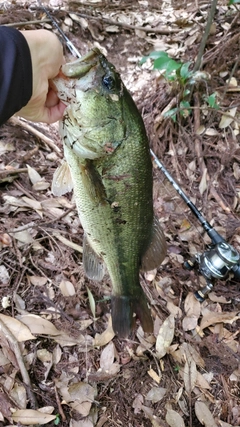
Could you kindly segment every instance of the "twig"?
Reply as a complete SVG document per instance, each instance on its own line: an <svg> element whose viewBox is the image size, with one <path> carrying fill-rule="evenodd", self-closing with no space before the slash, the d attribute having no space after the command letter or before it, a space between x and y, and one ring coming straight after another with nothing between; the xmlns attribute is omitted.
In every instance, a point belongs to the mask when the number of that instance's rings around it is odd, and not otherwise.
<svg viewBox="0 0 240 427"><path fill-rule="evenodd" d="M63 410L59 396L56 385L54 387L55 392L56 400L58 407L59 413L61 416L63 422L66 421L66 417L63 411Z"/></svg>
<svg viewBox="0 0 240 427"><path fill-rule="evenodd" d="M47 23L51 22L51 20L46 18L46 19L39 20L35 20L22 22L16 22L12 23L4 24L4 26L13 27L21 27L27 25L33 24L34 25L43 23Z"/></svg>
<svg viewBox="0 0 240 427"><path fill-rule="evenodd" d="M59 147L49 138L25 121L21 120L20 119L16 117L12 117L10 120L10 122L14 125L18 125L22 127L26 130L30 132L39 138L53 150L58 154L61 154L61 151Z"/></svg>
<svg viewBox="0 0 240 427"><path fill-rule="evenodd" d="M206 26L205 31L202 38L199 49L197 57L196 62L193 69L194 72L198 71L201 67L202 59L206 43L209 35L212 22L215 14L217 3L218 0L212 0L212 2L211 7L209 12Z"/></svg>
<svg viewBox="0 0 240 427"><path fill-rule="evenodd" d="M9 329L0 318L0 331L4 334L5 338L9 341L12 346L22 377L24 384L26 385L28 397L31 403L32 408L35 409L37 406L37 404L34 393L32 391L32 387L29 375L25 366L22 354L17 340L10 330Z"/></svg>
<svg viewBox="0 0 240 427"><path fill-rule="evenodd" d="M3 178L10 175L15 175L23 173L28 173L28 169L26 168L21 168L17 169L13 168L15 169L3 170L1 170L0 173L0 178ZM42 168L35 168L36 171L41 171L44 169Z"/></svg>
<svg viewBox="0 0 240 427"><path fill-rule="evenodd" d="M89 19L101 20L107 23L107 24L119 26L129 29L143 31L147 33L152 33L166 35L179 33L179 29L156 29L148 27L136 26L116 21L100 16L94 16L86 14L76 13L75 14L78 16ZM68 12L70 13L74 13L75 12Z"/></svg>

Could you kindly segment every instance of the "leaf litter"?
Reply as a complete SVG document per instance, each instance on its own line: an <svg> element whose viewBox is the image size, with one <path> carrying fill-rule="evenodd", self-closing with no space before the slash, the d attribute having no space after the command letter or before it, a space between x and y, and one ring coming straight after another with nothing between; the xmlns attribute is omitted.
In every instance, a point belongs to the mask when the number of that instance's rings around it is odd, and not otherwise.
<svg viewBox="0 0 240 427"><path fill-rule="evenodd" d="M169 243L168 255L160 268L142 277L142 283L151 305L154 322L154 335L145 336L139 324L130 339L122 342L114 337L109 310L110 283L106 275L100 287L84 277L82 265L82 231L71 194L53 198L50 189L53 174L62 158L56 125L36 125L36 135L18 123L9 122L0 129L1 151L0 173L2 199L0 228L1 267L0 362L1 367L0 422L4 425L62 425L92 427L123 425L136 426L234 427L240 425L239 312L239 287L231 281L217 283L208 299L201 304L194 298L194 292L203 284L199 272L184 270L184 260L204 250L209 240L175 191L158 170L154 170L154 193L155 209L160 219ZM176 124L163 117L162 111L177 103L175 90L157 70L152 71L150 61L139 67L140 59L152 50L163 50L173 57L186 62L197 56L199 44L208 14L208 2L199 5L179 2L89 2L86 6L64 3L66 10L53 11L71 39L83 53L89 49L89 45L102 46L121 73L143 115L152 148L186 192L215 228L239 251L239 170L240 166L238 111L239 91L239 74L230 75L238 51L237 36L239 21L235 11L223 2L219 3L203 61L205 71L211 76L206 89L223 99L223 110L209 110L205 101L200 104L200 123L195 126L194 116ZM16 6L9 2L10 14L5 9L1 15L1 23L25 21L44 17L42 13L18 1ZM33 395L29 395L24 385L24 366L29 375ZM210 186L216 187L220 200L215 198ZM1 175L1 171L9 171L11 175ZM201 169L201 155L206 162ZM198 151L197 137L203 152ZM64 5L59 0L53 7ZM93 4L96 12L91 18ZM37 27L25 24L28 29ZM206 90L199 86L199 93Z"/></svg>

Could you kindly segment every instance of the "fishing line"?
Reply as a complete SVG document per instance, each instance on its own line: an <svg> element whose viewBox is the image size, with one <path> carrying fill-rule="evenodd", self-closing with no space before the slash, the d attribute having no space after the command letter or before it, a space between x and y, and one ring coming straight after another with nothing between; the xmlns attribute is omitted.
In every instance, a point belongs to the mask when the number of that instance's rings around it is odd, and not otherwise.
<svg viewBox="0 0 240 427"><path fill-rule="evenodd" d="M189 270L197 266L200 274L203 276L206 282L206 286L195 293L195 297L202 302L210 291L211 291L216 281L226 279L233 277L235 281L240 282L240 255L236 249L232 245L228 244L224 238L217 232L203 216L197 207L193 203L177 183L152 150L150 149L151 154L157 166L164 174L173 187L193 213L209 236L211 240L211 243L203 253L197 254L191 259L186 261L185 265ZM40 6L51 20L61 35L71 53L76 57L80 58L82 56L59 26L56 20L51 15L46 8L42 5L40 0L37 0Z"/></svg>

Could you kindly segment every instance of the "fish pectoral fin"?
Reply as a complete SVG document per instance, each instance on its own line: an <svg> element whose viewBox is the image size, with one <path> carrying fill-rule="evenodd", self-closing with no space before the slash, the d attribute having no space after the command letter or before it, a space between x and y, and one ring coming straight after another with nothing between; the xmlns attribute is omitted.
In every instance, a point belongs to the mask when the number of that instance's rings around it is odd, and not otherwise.
<svg viewBox="0 0 240 427"><path fill-rule="evenodd" d="M97 204L107 204L107 198L105 188L103 184L102 179L99 173L91 160L86 160L83 165L81 163L80 168L82 177L82 181L85 192L90 199L90 200L95 202Z"/></svg>
<svg viewBox="0 0 240 427"><path fill-rule="evenodd" d="M150 310L147 304L147 302L139 283L139 296L132 297L130 296L111 296L111 306L112 324L114 332L121 338L127 338L129 335L134 325L135 321L134 312L141 323L144 332L153 333L153 323Z"/></svg>
<svg viewBox="0 0 240 427"><path fill-rule="evenodd" d="M165 237L161 226L157 217L154 217L153 225L152 230L152 238L150 243L147 249L142 258L141 267L142 271L147 271L152 270L158 267L163 261L166 255L167 251L167 247Z"/></svg>
<svg viewBox="0 0 240 427"><path fill-rule="evenodd" d="M86 276L91 280L100 281L103 279L105 272L105 265L103 261L96 253L93 249L88 240L86 235L84 235L83 244L83 264Z"/></svg>
<svg viewBox="0 0 240 427"><path fill-rule="evenodd" d="M67 162L64 160L60 166L58 166L58 167L54 173L53 178L51 190L54 196L61 196L67 193L68 192L72 191L73 187L72 179L71 176L70 169Z"/></svg>

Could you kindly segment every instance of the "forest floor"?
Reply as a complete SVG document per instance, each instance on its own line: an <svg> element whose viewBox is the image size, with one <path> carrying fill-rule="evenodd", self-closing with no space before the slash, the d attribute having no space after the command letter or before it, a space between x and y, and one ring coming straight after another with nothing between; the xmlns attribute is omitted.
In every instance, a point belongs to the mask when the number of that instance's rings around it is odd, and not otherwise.
<svg viewBox="0 0 240 427"><path fill-rule="evenodd" d="M57 125L34 124L14 117L0 128L0 243L1 247L0 280L0 426L45 424L75 427L121 427L201 427L240 427L240 298L239 285L230 273L223 281L216 281L213 289L203 303L196 300L194 293L207 283L198 268L188 271L183 264L197 253L204 254L211 242L201 225L161 171L154 167L154 207L165 233L168 246L167 257L158 269L141 275L141 283L146 293L154 321L154 334L144 334L138 322L129 340L115 338L111 325L110 306L111 283L107 275L100 285L84 277L82 262L82 229L71 193L55 198L51 192L52 177L63 156ZM94 46L100 47L120 73L143 117L152 149L184 191L214 228L240 253L240 133L240 86L239 82L240 14L237 8L219 0L204 51L201 70L205 73L196 84L190 86L189 108L177 111L175 121L161 113L179 106L184 96L179 80L167 81L159 70L154 70L150 59L140 66L140 59L153 51L165 51L176 60L191 63L190 70L197 58L209 11L209 3L205 1L138 1L134 0L112 1L108 0L70 1L51 0L45 4L66 34L83 55ZM45 28L57 32L36 1L1 2L0 25L13 24L19 29Z"/></svg>

